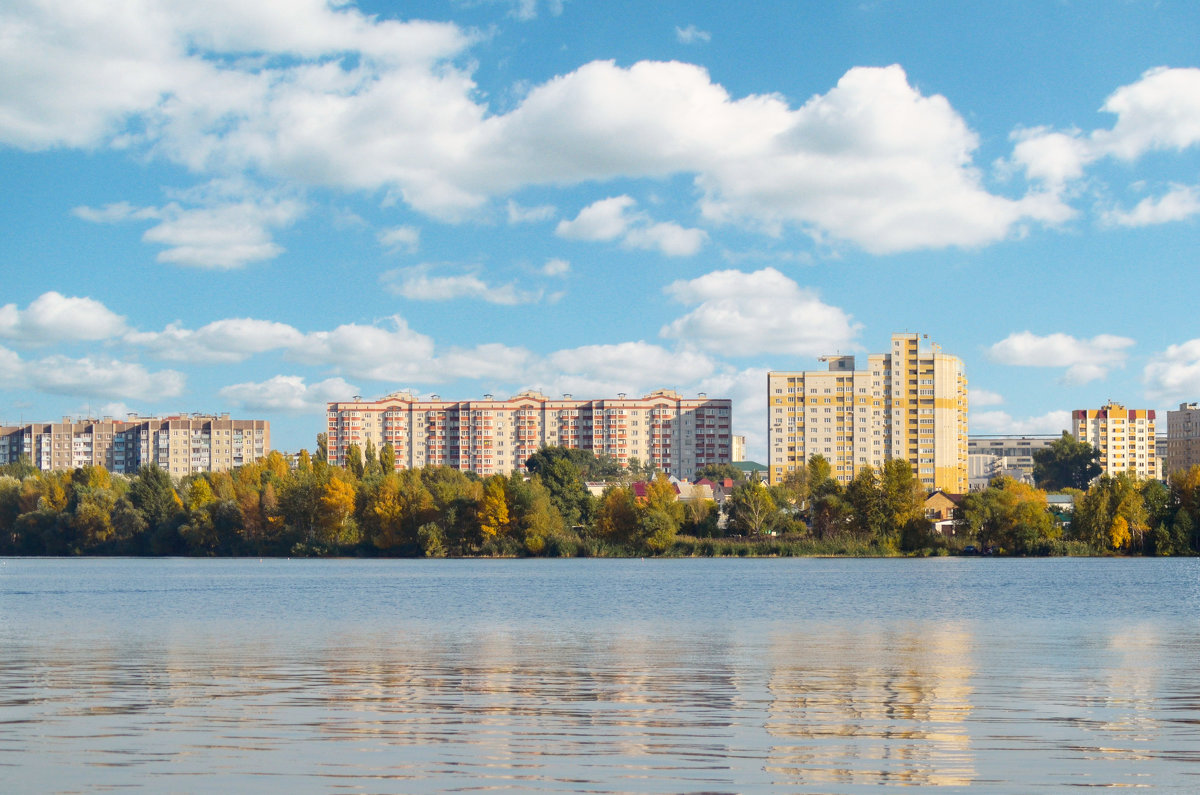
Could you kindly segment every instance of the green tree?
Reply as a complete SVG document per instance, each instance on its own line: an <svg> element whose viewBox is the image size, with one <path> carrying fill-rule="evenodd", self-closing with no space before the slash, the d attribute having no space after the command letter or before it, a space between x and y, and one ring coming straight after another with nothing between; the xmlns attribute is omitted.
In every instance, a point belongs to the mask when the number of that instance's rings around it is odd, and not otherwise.
<svg viewBox="0 0 1200 795"><path fill-rule="evenodd" d="M727 478L731 479L735 485L745 479L745 473L741 470L729 463L718 464L714 463L706 465L696 470L693 480L694 482L703 479L707 479L714 483L719 485Z"/></svg>
<svg viewBox="0 0 1200 795"><path fill-rule="evenodd" d="M380 468L383 474L394 472L396 467L396 457L395 450L391 442L386 442L380 451L379 458L379 462Z"/></svg>
<svg viewBox="0 0 1200 795"><path fill-rule="evenodd" d="M592 517L594 500L587 489L580 469L566 457L556 457L543 466L538 467L537 473L542 483L548 491L552 503L569 527L588 525Z"/></svg>
<svg viewBox="0 0 1200 795"><path fill-rule="evenodd" d="M1076 440L1068 431L1064 431L1061 437L1048 447L1035 452L1033 456L1035 463L1033 473L1037 486L1046 491L1059 491L1065 488L1072 488L1086 490L1093 479L1100 475L1102 470L1099 461L1099 453L1087 443Z"/></svg>
<svg viewBox="0 0 1200 795"><path fill-rule="evenodd" d="M351 473L355 480L359 480L363 477L365 469L361 449L357 443L350 443L347 447L345 456L346 464L346 470Z"/></svg>
<svg viewBox="0 0 1200 795"><path fill-rule="evenodd" d="M363 475L365 477L376 477L383 473L380 462L377 450L372 439L368 438L366 442L364 456L365 461Z"/></svg>
<svg viewBox="0 0 1200 795"><path fill-rule="evenodd" d="M733 532L750 536L757 536L770 532L779 516L779 511L767 487L757 480L743 482L735 487L725 505L728 516L728 526Z"/></svg>

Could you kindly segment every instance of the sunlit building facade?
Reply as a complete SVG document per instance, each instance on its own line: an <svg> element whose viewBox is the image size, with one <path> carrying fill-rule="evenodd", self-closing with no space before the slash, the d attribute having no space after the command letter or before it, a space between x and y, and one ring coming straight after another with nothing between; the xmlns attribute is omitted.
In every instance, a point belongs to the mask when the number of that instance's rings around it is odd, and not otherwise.
<svg viewBox="0 0 1200 795"><path fill-rule="evenodd" d="M1129 472L1140 478L1158 477L1157 454L1155 431L1156 411L1144 409L1127 409L1121 404L1110 402L1099 409L1076 410L1072 412L1072 433L1076 440L1086 442L1098 451L1103 474L1112 475Z"/></svg>
<svg viewBox="0 0 1200 795"><path fill-rule="evenodd" d="M426 400L402 391L377 399L328 403L327 411L328 463L343 466L351 443L365 449L368 439L377 450L390 443L395 452L397 469L444 465L481 475L506 474L524 469L525 460L544 446L563 446L608 455L624 466L634 459L681 478L690 478L697 469L708 464L730 463L732 406L729 399L685 398L671 390L659 390L640 398L577 400L568 394L557 400L531 390L504 400L486 396L482 400L446 401L435 395Z"/></svg>
<svg viewBox="0 0 1200 795"><path fill-rule="evenodd" d="M831 463L833 477L847 484L865 464L879 469L888 459L906 459L925 488L959 494L967 492L967 381L960 358L943 353L937 345L922 348L922 335L911 333L893 334L889 353L868 355L868 369L857 370L854 356L826 356L827 371L768 372L768 445L771 483L778 483L818 453Z"/></svg>

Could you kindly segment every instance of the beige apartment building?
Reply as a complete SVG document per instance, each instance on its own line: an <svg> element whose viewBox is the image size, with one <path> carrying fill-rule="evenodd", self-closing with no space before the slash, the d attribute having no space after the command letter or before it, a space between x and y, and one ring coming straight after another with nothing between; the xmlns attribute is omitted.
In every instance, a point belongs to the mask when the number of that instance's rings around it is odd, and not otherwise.
<svg viewBox="0 0 1200 795"><path fill-rule="evenodd" d="M1163 476L1168 477L1174 472L1188 469L1200 464L1200 403L1180 403L1178 410L1167 411L1167 433L1165 450L1159 450L1160 455L1165 452L1165 462Z"/></svg>
<svg viewBox="0 0 1200 795"><path fill-rule="evenodd" d="M1110 475L1131 472L1140 478L1153 478L1158 476L1154 410L1128 410L1121 404L1110 402L1098 410L1076 410L1072 412L1072 433L1076 440L1086 442L1098 451L1103 474Z"/></svg>
<svg viewBox="0 0 1200 795"><path fill-rule="evenodd" d="M523 471L526 460L543 446L564 446L608 455L624 466L635 458L681 478L690 478L698 467L731 461L731 401L727 399L685 398L671 390L660 390L634 400L620 394L616 399L577 400L568 394L556 400L531 390L506 399L446 401L435 395L423 400L408 392L397 392L380 399L329 403L327 409L328 463L343 466L350 443L364 449L369 439L377 449L390 442L396 454L396 469L447 466L485 476Z"/></svg>
<svg viewBox="0 0 1200 795"><path fill-rule="evenodd" d="M39 423L0 427L0 464L15 462L22 456L43 471L68 470L86 466L102 466L114 473L135 473L141 465L156 464L175 477L205 471L224 471L264 457L270 452L270 426L266 420L233 420L228 414L216 415L193 414L154 418L130 417L125 420L103 419L64 420L58 423Z"/></svg>
<svg viewBox="0 0 1200 795"><path fill-rule="evenodd" d="M820 454L831 463L833 477L847 484L865 464L879 469L888 459L908 460L925 488L959 494L967 492L967 381L960 358L943 353L937 345L922 348L923 336L913 333L893 334L889 353L868 355L868 369L856 370L854 356L826 356L827 371L768 372L768 451L771 483L780 483L789 472L804 467L811 456Z"/></svg>

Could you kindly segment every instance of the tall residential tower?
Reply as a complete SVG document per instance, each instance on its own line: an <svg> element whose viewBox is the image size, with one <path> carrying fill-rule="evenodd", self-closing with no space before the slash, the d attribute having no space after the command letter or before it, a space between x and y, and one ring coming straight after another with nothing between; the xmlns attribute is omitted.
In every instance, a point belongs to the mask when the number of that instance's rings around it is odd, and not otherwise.
<svg viewBox="0 0 1200 795"><path fill-rule="evenodd" d="M830 462L833 476L846 484L864 464L878 469L889 459L906 459L925 488L961 494L967 492L967 381L960 358L943 353L936 344L922 349L919 333L893 334L889 353L868 355L868 369L856 370L854 356L824 356L828 370L768 373L768 442L771 483L778 483L818 453Z"/></svg>

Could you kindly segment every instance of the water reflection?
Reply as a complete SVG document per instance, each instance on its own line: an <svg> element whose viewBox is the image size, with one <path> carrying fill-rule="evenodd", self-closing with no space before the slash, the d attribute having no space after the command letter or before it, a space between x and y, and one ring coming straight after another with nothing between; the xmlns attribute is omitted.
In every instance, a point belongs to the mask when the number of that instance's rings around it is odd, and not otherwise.
<svg viewBox="0 0 1200 795"><path fill-rule="evenodd" d="M1170 620L1125 614L1109 622L1039 616L984 621L924 615L884 621L878 617L722 619L709 602L700 609L667 602L663 620L585 620L568 605L561 620L476 619L465 608L446 621L376 611L330 621L329 610L203 619L167 605L155 619L109 618L98 608L60 625L4 613L0 625L0 790L82 792L109 790L430 792L463 789L553 792L868 792L886 786L1015 792L1081 786L1153 787L1159 791L1193 791L1200 778L1200 637L1194 613ZM695 585L685 572L674 586Z"/></svg>
<svg viewBox="0 0 1200 795"><path fill-rule="evenodd" d="M770 653L772 665L768 682L771 699L766 727L774 740L767 765L786 783L835 785L893 783L928 786L967 785L976 778L967 723L971 714L972 674L970 634L962 627L928 627L895 634L883 628L856 627L852 630L830 627L819 639L791 634L774 639Z"/></svg>

